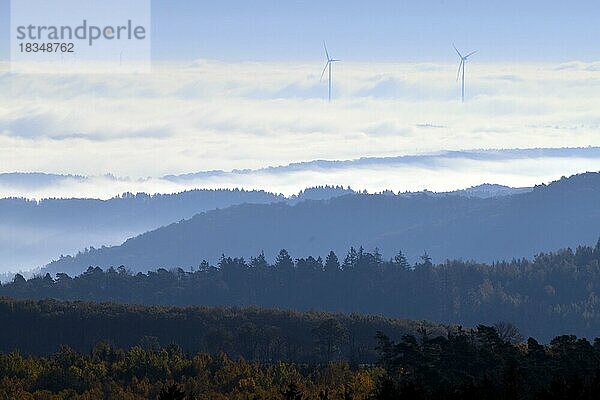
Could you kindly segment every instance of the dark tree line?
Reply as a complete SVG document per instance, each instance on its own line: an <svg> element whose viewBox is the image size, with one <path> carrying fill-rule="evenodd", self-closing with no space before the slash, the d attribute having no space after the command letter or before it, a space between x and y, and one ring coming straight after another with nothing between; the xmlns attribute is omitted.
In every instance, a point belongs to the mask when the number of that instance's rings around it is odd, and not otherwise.
<svg viewBox="0 0 600 400"><path fill-rule="evenodd" d="M161 346L150 341L128 348L119 348L102 341L86 352L77 352L67 346L46 357L25 357L16 352L0 353L0 399L23 399L82 400L102 399L155 400L212 400L216 399L251 400L472 400L551 400L555 399L584 400L596 399L600 389L600 338L592 342L572 336L558 336L544 346L531 337L523 343L508 324L493 327L481 325L472 330L450 329L442 335L434 333L424 326L413 334L405 334L396 342L380 331L376 333L378 362L370 365L354 365L344 361L305 363L249 361L223 353L187 353L175 344Z"/></svg>
<svg viewBox="0 0 600 400"><path fill-rule="evenodd" d="M581 246L574 250L568 249L536 256L532 261L524 259L488 264L455 260L434 266L426 253L417 264L410 265L402 252L390 260L384 260L377 250L371 252L353 248L342 258L331 252L324 259L312 257L294 259L283 249L273 263L269 263L262 254L248 260L223 256L216 266L203 261L194 271L160 269L146 273L130 274L124 266L105 270L90 267L83 275L72 277L65 274L39 276L26 280L18 274L11 283L0 286L0 296L27 299L53 298L64 300L103 301L156 305L253 306L268 308L274 307L298 310L323 310L332 312L378 314L392 317L429 320L441 323L474 326L480 323L492 324L498 321L511 321L525 334L547 340L556 335L570 333L593 338L600 330L600 243L594 247Z"/></svg>
<svg viewBox="0 0 600 400"><path fill-rule="evenodd" d="M278 310L194 307L140 306L105 303L63 302L52 300L29 301L0 299L0 352L19 351L24 354L48 355L64 344L78 351L85 352L102 340L120 348L139 346L150 349L175 343L188 353L205 352L213 354L224 352L233 357L265 362L286 361L309 363L342 360L358 364L376 362L374 331L382 330L396 338L416 332L421 326L442 335L448 328L421 321L394 320L381 317L358 315L344 315L313 312L302 313Z"/></svg>
<svg viewBox="0 0 600 400"><path fill-rule="evenodd" d="M600 390L600 338L591 342L572 335L557 336L544 346L531 337L524 344L511 331L510 325L502 324L495 327L480 325L475 329L468 331L458 329L450 332L445 336L433 336L423 328L418 336L407 335L397 342L391 340L384 334L378 333L380 364L386 372L377 389L376 399L491 399L495 400L510 399L596 399Z"/></svg>

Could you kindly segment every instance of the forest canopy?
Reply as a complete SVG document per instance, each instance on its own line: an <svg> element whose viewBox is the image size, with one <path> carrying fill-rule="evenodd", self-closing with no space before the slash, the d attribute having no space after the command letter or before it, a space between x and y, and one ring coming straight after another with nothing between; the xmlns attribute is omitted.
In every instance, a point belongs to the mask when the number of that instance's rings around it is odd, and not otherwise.
<svg viewBox="0 0 600 400"><path fill-rule="evenodd" d="M572 336L559 336L544 346L531 337L524 343L506 323L494 327L481 325L471 330L464 330L459 327L450 328L442 335L435 334L423 326L414 334L406 334L394 341L383 332L375 332L377 357L374 363L361 365L341 360L326 362L315 359L308 364L279 361L253 361L223 353L186 353L176 343L162 346L149 338L130 348L119 348L102 341L86 352L78 352L65 345L46 357L25 357L17 352L0 353L0 399L62 399L197 400L229 399L238 400L368 400L417 399L427 400L574 399L594 399L600 389L600 339L592 342Z"/></svg>
<svg viewBox="0 0 600 400"><path fill-rule="evenodd" d="M160 269L146 273L131 274L125 266L103 270L92 266L83 274L73 277L63 273L37 276L27 280L19 274L11 282L0 287L0 296L23 299L47 299L94 301L110 301L132 304L187 306L191 305L277 308L301 311L318 310L333 312L374 314L397 318L434 321L438 323L468 326L506 321L514 323L525 334L546 341L557 335L568 333L592 338L600 331L600 246L600 242L594 247L586 246L540 254L531 260L523 259L487 264L457 260L434 265L426 252L417 263L410 264L402 251L391 259L384 260L377 249L370 251L352 248L343 257L331 252L323 258L318 256L295 259L283 249L272 263L262 253L248 260L224 255L215 266L205 261L191 271Z"/></svg>
<svg viewBox="0 0 600 400"><path fill-rule="evenodd" d="M447 327L422 321L399 320L375 316L333 314L315 311L304 313L290 311L253 308L230 308L147 306L126 305L110 303L64 302L53 300L28 301L5 299L0 299L0 320L2 324L0 331L0 351L19 351L24 354L49 355L64 344L80 352L88 352L96 343L104 341L120 348L128 348L140 345L154 348L175 343L188 353L205 352L214 354L225 352L231 356L260 361L327 362L342 359L358 363L371 363L376 360L374 335L376 331L385 331L395 339L407 334L415 334L420 329L426 329L437 335L446 333Z"/></svg>

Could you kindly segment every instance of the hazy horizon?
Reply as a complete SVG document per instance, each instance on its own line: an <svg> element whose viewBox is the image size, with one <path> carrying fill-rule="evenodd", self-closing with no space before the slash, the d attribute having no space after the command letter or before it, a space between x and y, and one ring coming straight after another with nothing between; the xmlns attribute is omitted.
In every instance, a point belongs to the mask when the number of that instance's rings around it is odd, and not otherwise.
<svg viewBox="0 0 600 400"><path fill-rule="evenodd" d="M475 149L554 148L600 146L600 120L594 111L600 100L600 68L599 63L485 64L474 60L467 67L467 102L461 105L456 77L456 64L341 63L335 66L333 103L326 104L327 84L318 80L323 64L317 59L313 64L272 63L226 63L202 60L192 63L157 63L151 75L21 75L8 72L6 63L0 78L0 148L7 149L0 160L0 173L34 172L99 176L109 174L134 180L215 170L258 169L314 160L351 160L366 157L390 157ZM224 187L237 186L275 191L289 194L309 185L340 184L368 190L451 190L488 182L514 186L529 185L580 172L600 170L597 161L568 165L555 162L548 173L533 163L528 165L506 164L509 178L482 173L449 185L461 173L448 164L445 176L439 173L439 183L427 183L430 187L396 183L402 180L421 182L428 170L403 171L401 175L380 174L377 185L367 172L363 178L318 177L300 185L292 181L276 185L269 182L223 182Z"/></svg>
<svg viewBox="0 0 600 400"><path fill-rule="evenodd" d="M109 174L100 175L59 174L43 172L20 172L0 173L0 198L24 198L35 200L54 198L81 198L110 199L125 193L172 194L197 189L230 189L259 190L291 197L308 188L323 186L341 186L371 193L390 191L397 193L429 191L436 192L450 192L487 184L494 184L517 188L547 184L562 177L580 173L600 171L600 147L583 148L531 149L481 150L459 151L391 157L368 157L350 160L315 160L256 169L194 171L184 174L139 178Z"/></svg>

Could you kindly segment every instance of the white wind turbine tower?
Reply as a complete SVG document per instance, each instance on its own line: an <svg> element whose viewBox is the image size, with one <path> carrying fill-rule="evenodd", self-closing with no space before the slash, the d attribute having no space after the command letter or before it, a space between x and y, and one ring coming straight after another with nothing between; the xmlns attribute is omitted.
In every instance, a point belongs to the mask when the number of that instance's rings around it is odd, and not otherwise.
<svg viewBox="0 0 600 400"><path fill-rule="evenodd" d="M465 56L462 56L462 55L457 48L453 44L453 46L455 50L459 56L461 61L460 61L457 78L457 82L461 77L461 70L462 72L462 92L461 90L462 96L462 101L464 104L465 98L465 66L468 58L474 54L478 51L474 51L470 53Z"/></svg>
<svg viewBox="0 0 600 400"><path fill-rule="evenodd" d="M327 59L326 64L322 73L321 78L321 82L322 80L324 75L327 69L328 69L328 96L329 102L331 102L332 94L332 65L334 62L338 62L342 60L340 60L331 58L327 49L325 41L323 43Z"/></svg>

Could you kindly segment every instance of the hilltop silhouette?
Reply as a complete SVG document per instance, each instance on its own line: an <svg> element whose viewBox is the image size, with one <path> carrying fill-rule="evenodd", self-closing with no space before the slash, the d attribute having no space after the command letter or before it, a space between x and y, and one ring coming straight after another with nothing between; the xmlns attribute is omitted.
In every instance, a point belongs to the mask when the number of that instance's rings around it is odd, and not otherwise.
<svg viewBox="0 0 600 400"><path fill-rule="evenodd" d="M85 251L73 257L64 257L46 266L48 272L80 273L90 266L106 267L124 265L134 270L144 271L160 267L178 267L187 268L198 266L203 259L215 261L224 253L248 258L262 251L271 258L283 247L299 257L335 251L341 254L351 246L378 247L387 258L400 249L411 255L419 255L426 249L435 261L466 258L485 262L531 256L539 252L596 241L599 233L600 219L600 173L587 173L560 180L549 185L536 186L531 192L484 199L464 196L390 195L350 194L326 200L306 201L291 205L282 202L270 204L245 204L199 214L190 219L169 225L127 240L123 245Z"/></svg>

